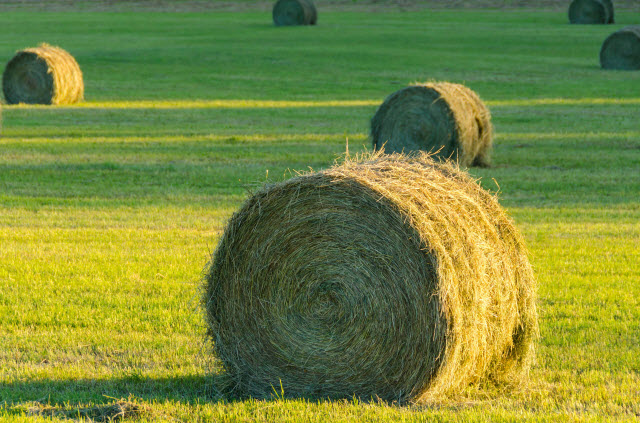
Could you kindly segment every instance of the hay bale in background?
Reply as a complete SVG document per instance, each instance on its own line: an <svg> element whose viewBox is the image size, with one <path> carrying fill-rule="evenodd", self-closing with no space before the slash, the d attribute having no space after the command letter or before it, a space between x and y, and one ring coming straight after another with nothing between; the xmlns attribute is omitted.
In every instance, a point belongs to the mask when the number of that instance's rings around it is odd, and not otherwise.
<svg viewBox="0 0 640 423"><path fill-rule="evenodd" d="M380 154L265 187L251 197L231 218L206 272L203 302L211 339L235 393L263 398L283 390L285 396L346 398L354 395L364 398L424 402L441 398L483 378L517 382L527 373L537 332L535 282L520 235L494 197L454 165L437 163L424 153L414 157Z"/></svg>
<svg viewBox="0 0 640 423"><path fill-rule="evenodd" d="M604 42L601 48L600 55L600 61L602 69L631 70L640 70L640 25L636 25L623 28L610 35Z"/></svg>
<svg viewBox="0 0 640 423"><path fill-rule="evenodd" d="M307 25L315 25L317 21L317 11L312 0L278 0L275 4L272 11L273 21L276 26Z"/></svg>
<svg viewBox="0 0 640 423"><path fill-rule="evenodd" d="M8 104L26 103L31 104L72 104L83 100L84 88L82 73L75 59L63 49L45 44L41 44L38 48L28 48L18 52L8 63L3 74L2 82L5 99Z"/></svg>
<svg viewBox="0 0 640 423"><path fill-rule="evenodd" d="M614 23L614 9L611 0L573 0L570 5L568 13L570 24L610 24Z"/></svg>
<svg viewBox="0 0 640 423"><path fill-rule="evenodd" d="M490 112L475 92L463 85L445 82L412 85L389 95L376 112L371 121L371 136L374 151L384 148L386 152L409 153L421 150L436 153L439 158L457 160L461 166L489 166L493 135Z"/></svg>

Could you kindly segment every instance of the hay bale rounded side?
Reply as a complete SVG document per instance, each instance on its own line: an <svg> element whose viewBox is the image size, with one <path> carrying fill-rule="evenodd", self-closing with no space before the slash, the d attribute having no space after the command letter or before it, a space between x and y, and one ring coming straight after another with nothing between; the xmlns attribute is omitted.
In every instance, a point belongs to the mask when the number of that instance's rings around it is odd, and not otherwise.
<svg viewBox="0 0 640 423"><path fill-rule="evenodd" d="M274 24L277 26L310 25L315 25L317 22L317 10L312 0L278 0L274 5L272 13Z"/></svg>
<svg viewBox="0 0 640 423"><path fill-rule="evenodd" d="M25 49L18 52L8 63L3 74L2 83L5 99L8 104L26 103L31 104L51 104L55 105L76 103L82 100L84 95L84 87L82 73L75 59L66 51L58 47L43 44L38 47Z"/></svg>
<svg viewBox="0 0 640 423"><path fill-rule="evenodd" d="M600 55L600 61L602 69L623 70L640 70L640 25L636 25L627 27L615 32L605 39L601 48Z"/></svg>
<svg viewBox="0 0 640 423"><path fill-rule="evenodd" d="M607 24L613 24L615 23L614 8L612 1L613 0L601 0L605 6L608 12L608 19Z"/></svg>
<svg viewBox="0 0 640 423"><path fill-rule="evenodd" d="M462 166L489 166L493 137L493 129L490 112L475 92L463 85L445 82L438 82L413 85L397 91L386 98L374 115L371 121L371 137L374 150L382 150L391 153L410 153L418 151L430 152L443 159L450 159L456 161Z"/></svg>
<svg viewBox="0 0 640 423"><path fill-rule="evenodd" d="M614 23L614 10L611 0L573 0L569 7L568 13L570 24L609 24Z"/></svg>
<svg viewBox="0 0 640 423"><path fill-rule="evenodd" d="M206 271L203 301L209 335L218 358L222 361L233 394L264 398L283 391L285 396L321 398L379 398L391 401L425 402L443 399L473 382L486 378L514 383L527 374L537 333L535 282L520 235L495 198L452 164L435 162L424 153L414 157L380 154L267 186L253 195L232 217Z"/></svg>

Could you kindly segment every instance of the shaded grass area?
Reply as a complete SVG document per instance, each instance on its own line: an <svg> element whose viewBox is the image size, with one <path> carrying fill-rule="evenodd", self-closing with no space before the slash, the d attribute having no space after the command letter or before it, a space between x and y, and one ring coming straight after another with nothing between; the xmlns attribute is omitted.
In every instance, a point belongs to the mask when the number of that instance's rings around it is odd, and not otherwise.
<svg viewBox="0 0 640 423"><path fill-rule="evenodd" d="M6 137L0 141L4 154L0 159L2 192L0 199L4 204L18 205L22 200L71 203L75 201L134 205L156 203L205 205L220 196L239 196L268 180L280 180L291 175L291 169L325 168L345 152L348 138L351 155L368 149L369 140L365 133L340 134L289 134L209 135L137 137L84 137L51 139L39 137ZM622 131L598 135L597 124L578 128L593 131L571 134L549 132L541 133L498 133L493 154L494 168L472 170L476 175L485 179L483 183L490 190L500 190L503 203L508 206L518 205L620 204L637 202L636 193L640 192L640 140L632 122L634 115L623 108L618 111L619 120L614 123L628 122ZM553 115L552 111L526 124L517 125L520 114L510 114L510 109L493 112L499 128L530 130L539 126ZM594 116L583 109L581 115L585 123L595 121ZM562 125L552 125L553 129L567 130L571 127L567 121ZM612 123L606 118L599 122ZM334 127L318 129L338 130Z"/></svg>
<svg viewBox="0 0 640 423"><path fill-rule="evenodd" d="M321 100L378 98L413 80L442 79L468 83L483 97L489 95L494 99L545 97L572 97L579 93L583 97L637 97L637 93L623 88L623 83L638 82L639 75L621 72L610 72L604 80L599 68L598 53L602 42L611 31L636 22L635 14L624 10L616 14L617 25L570 26L564 13L545 11L512 13L505 19L504 11L494 10L460 12L455 10L373 14L362 20L357 12L331 12L323 14L319 26L311 28L274 28L268 13L260 12L243 13L241 21L235 13L47 13L34 20L28 12L11 12L12 19L3 19L3 32L7 34L0 42L0 57L10 58L17 49L44 41L62 46L74 56L83 70L87 100L191 99L218 99Z"/></svg>
<svg viewBox="0 0 640 423"><path fill-rule="evenodd" d="M0 17L0 55L9 58L16 49L46 41L66 47L82 65L90 102L150 100L150 108L50 108L4 107L0 159L0 416L10 421L114 417L117 403L133 404L143 411L124 416L140 420L223 421L478 421L637 420L640 379L640 131L637 122L639 73L599 71L596 56L602 39L616 27L570 27L564 14L545 12L463 11L412 13L324 13L317 28L273 29L260 13L171 14L85 13L3 13ZM490 103L497 134L492 168L472 170L486 188L496 191L526 237L539 284L542 335L530 386L519 392L492 386L475 386L444 406L412 407L354 401L280 400L276 389L272 401L221 399L217 387L223 375L204 340L204 324L198 307L201 273L222 232L226 220L251 190L267 181L287 179L295 169L326 168L345 151L348 137L351 155L368 149L368 124L376 105L200 108L153 108L153 101L235 100L294 101L369 101L382 98L411 81L441 78L468 84ZM620 27L634 18L623 10L617 17Z"/></svg>

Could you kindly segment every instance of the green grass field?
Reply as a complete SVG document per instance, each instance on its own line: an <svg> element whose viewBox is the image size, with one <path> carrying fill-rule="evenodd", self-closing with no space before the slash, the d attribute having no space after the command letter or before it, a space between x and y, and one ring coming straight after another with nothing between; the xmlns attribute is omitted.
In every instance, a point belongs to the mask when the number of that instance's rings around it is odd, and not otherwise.
<svg viewBox="0 0 640 423"><path fill-rule="evenodd" d="M0 13L0 72L16 50L43 42L62 46L76 57L85 75L86 103L56 107L3 106L0 145L0 419L9 421L117 417L113 406L124 400L133 419L179 421L569 421L638 420L640 411L640 72L601 71L597 55L608 33L638 20L637 12L619 9L615 26L570 26L565 12L520 10L439 10L370 12L364 6L361 11L320 10L318 27L274 28L267 12L142 13L9 11ZM351 154L368 150L368 121L384 97L412 81L445 80L467 84L487 102L492 112L496 135L492 169L471 169L485 187L496 192L526 238L538 281L541 337L528 388L514 392L493 386L474 386L450 403L435 407L401 406L356 401L240 400L220 397L215 388L220 369L204 338L205 328L199 302L201 273L224 228L225 221L251 191L266 181L282 180L297 170L328 168L348 147Z"/></svg>

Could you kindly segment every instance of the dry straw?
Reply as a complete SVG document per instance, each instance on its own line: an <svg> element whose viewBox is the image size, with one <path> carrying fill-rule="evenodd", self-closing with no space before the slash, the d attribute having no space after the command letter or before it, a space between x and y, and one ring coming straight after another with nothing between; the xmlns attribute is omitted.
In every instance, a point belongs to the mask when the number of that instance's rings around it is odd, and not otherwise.
<svg viewBox="0 0 640 423"><path fill-rule="evenodd" d="M317 398L357 397L420 403L443 400L476 381L487 379L517 383L525 379L533 354L537 325L535 282L522 238L495 198L451 163L437 163L424 153L413 157L379 154L350 161L324 171L303 175L260 189L232 217L206 271L204 302L209 334L235 394L265 398L273 394Z"/></svg>
<svg viewBox="0 0 640 423"><path fill-rule="evenodd" d="M615 20L614 17L614 9L611 0L573 0L569 7L568 13L570 23L575 24L613 24Z"/></svg>
<svg viewBox="0 0 640 423"><path fill-rule="evenodd" d="M600 59L601 67L605 69L626 70L640 70L640 25L626 27L610 35L604 42L601 48L600 55Z"/></svg>
<svg viewBox="0 0 640 423"><path fill-rule="evenodd" d="M39 47L21 50L9 61L5 69L2 82L5 99L8 104L26 103L31 104L51 104L55 105L76 103L82 100L84 95L84 87L82 73L75 59L67 52L61 48L42 43Z"/></svg>
<svg viewBox="0 0 640 423"><path fill-rule="evenodd" d="M273 19L275 26L308 25L315 25L317 22L317 10L312 0L278 0L274 5L272 12Z"/></svg>
<svg viewBox="0 0 640 423"><path fill-rule="evenodd" d="M371 136L374 150L380 150L383 146L386 152L409 153L416 151L425 151L433 153L442 158L457 161L462 166L489 166L493 137L493 131L490 112L475 92L463 85L445 82L416 84L397 91L386 98L371 120Z"/></svg>

